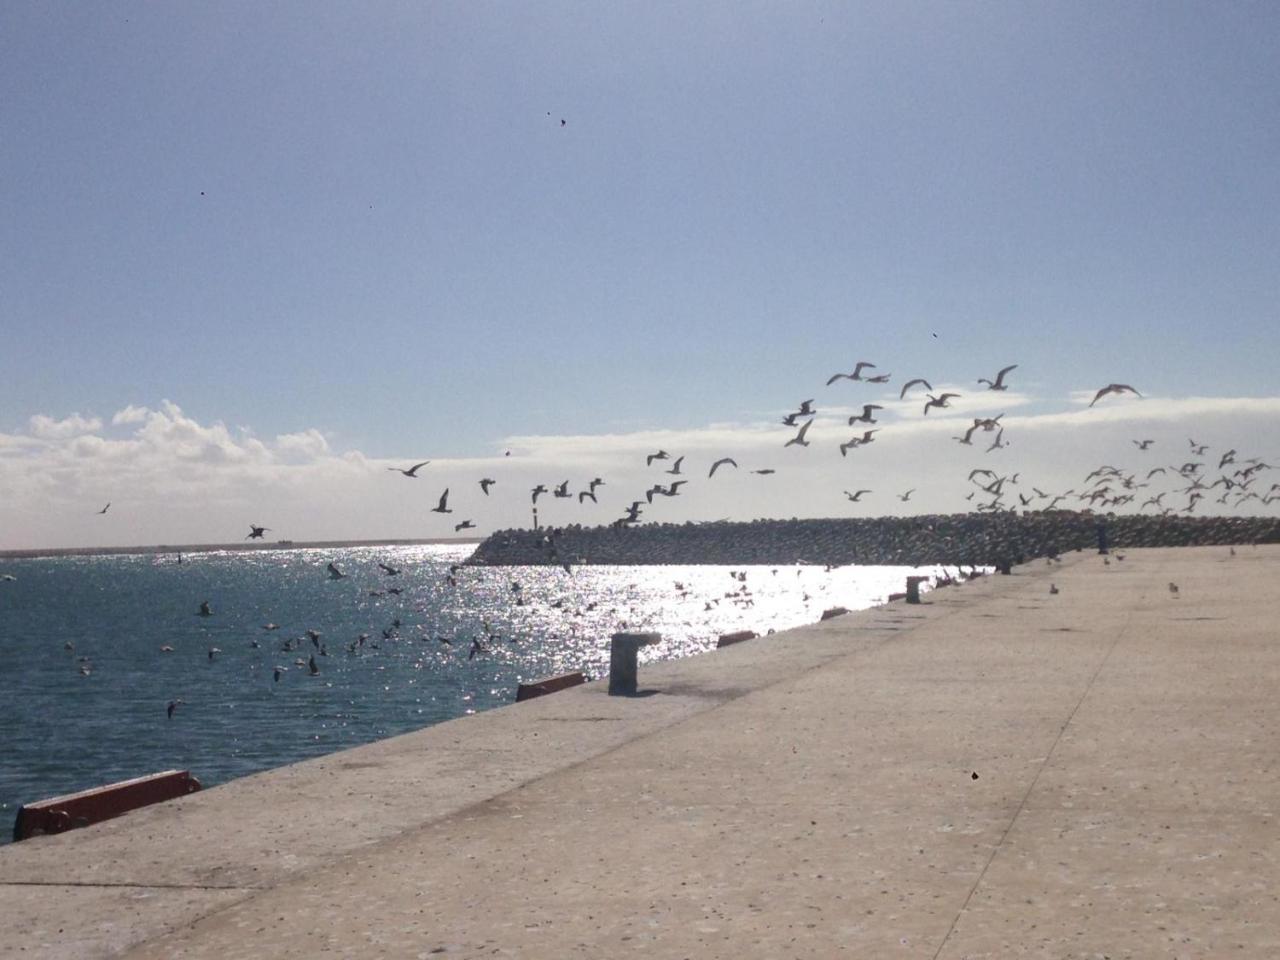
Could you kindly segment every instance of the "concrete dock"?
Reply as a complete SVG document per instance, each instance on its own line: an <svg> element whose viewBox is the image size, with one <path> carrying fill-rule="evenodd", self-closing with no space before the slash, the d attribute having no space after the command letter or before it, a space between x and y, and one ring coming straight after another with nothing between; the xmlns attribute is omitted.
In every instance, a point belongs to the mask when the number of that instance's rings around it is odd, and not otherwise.
<svg viewBox="0 0 1280 960"><path fill-rule="evenodd" d="M1263 958L1280 953L1280 547L1221 547L1075 553L927 594L918 606L900 602L641 670L639 696L608 697L604 681L227 784L83 830L0 848L0 958L262 958L266 957L525 958L1009 958Z"/></svg>

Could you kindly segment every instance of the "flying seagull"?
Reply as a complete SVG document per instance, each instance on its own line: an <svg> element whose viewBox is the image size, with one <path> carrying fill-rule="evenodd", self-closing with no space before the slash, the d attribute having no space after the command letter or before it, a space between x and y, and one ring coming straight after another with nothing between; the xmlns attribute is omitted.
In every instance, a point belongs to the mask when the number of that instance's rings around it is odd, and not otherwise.
<svg viewBox="0 0 1280 960"><path fill-rule="evenodd" d="M1141 450L1147 450L1154 441L1151 439L1145 439L1143 440L1132 440L1131 442Z"/></svg>
<svg viewBox="0 0 1280 960"><path fill-rule="evenodd" d="M979 378L977 382L981 384L985 382L990 390L1001 391L1008 390L1007 386L1004 382L1005 375L1016 368L1018 364L1014 364L1001 369L998 373L994 382L984 378Z"/></svg>
<svg viewBox="0 0 1280 960"><path fill-rule="evenodd" d="M811 416L817 412L812 407L813 399L809 399L801 402L800 408L797 412L797 416Z"/></svg>
<svg viewBox="0 0 1280 960"><path fill-rule="evenodd" d="M908 389L917 384L922 384L928 391L933 389L931 385L928 381L922 378L917 378L908 381L904 384L900 392L900 399L903 399Z"/></svg>
<svg viewBox="0 0 1280 960"><path fill-rule="evenodd" d="M669 454L664 450L660 450L655 453L648 455L646 459L646 466L650 466L655 459L666 460L664 459L669 459Z"/></svg>
<svg viewBox="0 0 1280 960"><path fill-rule="evenodd" d="M328 563L327 568L330 579L335 580L346 578L347 574L343 573L332 561Z"/></svg>
<svg viewBox="0 0 1280 960"><path fill-rule="evenodd" d="M264 532L271 530L263 526L259 526L251 524L251 530L250 534L246 536L246 539L259 539L263 537Z"/></svg>
<svg viewBox="0 0 1280 960"><path fill-rule="evenodd" d="M974 431L978 429L979 424L976 423L967 429L962 437L957 436L952 438L965 445L972 445L972 441L971 438Z"/></svg>
<svg viewBox="0 0 1280 960"><path fill-rule="evenodd" d="M531 502L536 505L537 500L540 495L547 492L547 488L542 484L537 484L532 490Z"/></svg>
<svg viewBox="0 0 1280 960"><path fill-rule="evenodd" d="M111 505L111 502L108 502L101 510L96 512L100 515L106 514L108 510Z"/></svg>
<svg viewBox="0 0 1280 960"><path fill-rule="evenodd" d="M864 404L861 415L849 417L847 424L851 426L856 423L862 423L873 424L877 422L871 412L883 409L882 405L870 404Z"/></svg>
<svg viewBox="0 0 1280 960"><path fill-rule="evenodd" d="M838 373L830 377L826 383L829 386L839 379L848 379L856 381L862 380L861 372L865 368L875 368L875 364L863 361L856 362L854 371L850 374Z"/></svg>
<svg viewBox="0 0 1280 960"><path fill-rule="evenodd" d="M861 489L854 493L850 493L848 490L844 491L848 499L853 502L859 502L862 495L873 492L868 489Z"/></svg>
<svg viewBox="0 0 1280 960"><path fill-rule="evenodd" d="M957 398L961 395L952 393L944 393L938 397L934 397L930 392L929 399L924 406L924 414L927 414L929 409L932 407L944 408L949 406L949 400L953 398Z"/></svg>
<svg viewBox="0 0 1280 960"><path fill-rule="evenodd" d="M665 472L671 475L680 475L681 471L681 466L684 456L682 455L674 461L672 468L666 471Z"/></svg>
<svg viewBox="0 0 1280 960"><path fill-rule="evenodd" d="M414 465L407 469L395 467L388 467L387 469L392 471L399 472L407 477L416 478L416 473L421 467L430 463L430 461L424 461Z"/></svg>
<svg viewBox="0 0 1280 960"><path fill-rule="evenodd" d="M569 480L565 480L560 484L558 484L553 492L553 496L557 498L569 498L573 495L568 490Z"/></svg>
<svg viewBox="0 0 1280 960"><path fill-rule="evenodd" d="M891 374L886 373L863 379L868 383L883 384L889 382Z"/></svg>
<svg viewBox="0 0 1280 960"><path fill-rule="evenodd" d="M487 496L489 495L489 488L497 482L495 480L488 478L483 478L479 482L483 493Z"/></svg>
<svg viewBox="0 0 1280 960"><path fill-rule="evenodd" d="M468 519L461 522L455 525L455 533L465 529L474 529L475 525L473 521Z"/></svg>
<svg viewBox="0 0 1280 960"><path fill-rule="evenodd" d="M808 446L809 442L805 439L807 431L814 421L811 419L805 422L800 428L796 436L786 442L783 447L795 444L803 446Z"/></svg>
<svg viewBox="0 0 1280 960"><path fill-rule="evenodd" d="M1088 407L1092 407L1099 399L1110 393L1120 393L1126 391L1131 392L1141 398L1141 394L1131 386L1124 384L1112 383L1098 390Z"/></svg>
<svg viewBox="0 0 1280 960"><path fill-rule="evenodd" d="M432 512L436 512L444 514L453 512L450 508L447 507L447 500L449 492L447 487L442 494L436 507L431 508Z"/></svg>
<svg viewBox="0 0 1280 960"><path fill-rule="evenodd" d="M593 502L598 504L598 501L593 490L590 489L579 492L578 497L580 505L588 498L592 500Z"/></svg>
<svg viewBox="0 0 1280 960"><path fill-rule="evenodd" d="M912 488L902 494L897 495L899 499L903 502L907 502L915 491L915 488Z"/></svg>
<svg viewBox="0 0 1280 960"><path fill-rule="evenodd" d="M712 477L720 466L727 464L737 468L738 466L735 460L729 457L724 457L714 462L709 471L708 478Z"/></svg>
<svg viewBox="0 0 1280 960"><path fill-rule="evenodd" d="M751 471L752 473L760 475L770 475L775 474L776 470L772 468L762 468Z"/></svg>

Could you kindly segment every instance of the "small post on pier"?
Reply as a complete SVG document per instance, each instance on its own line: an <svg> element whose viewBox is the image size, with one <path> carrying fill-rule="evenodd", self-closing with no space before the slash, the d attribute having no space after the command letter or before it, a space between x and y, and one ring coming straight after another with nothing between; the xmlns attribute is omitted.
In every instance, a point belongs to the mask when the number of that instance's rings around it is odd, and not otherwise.
<svg viewBox="0 0 1280 960"><path fill-rule="evenodd" d="M920 583L930 578L923 576L908 576L906 583L906 602L910 604L918 604L921 602L919 588Z"/></svg>
<svg viewBox="0 0 1280 960"><path fill-rule="evenodd" d="M657 643L662 639L658 633L615 633L611 639L611 656L608 694L613 695L635 695L637 691L637 658L639 647Z"/></svg>
<svg viewBox="0 0 1280 960"><path fill-rule="evenodd" d="M1105 521L1098 521L1096 528L1098 551L1099 555L1105 555L1109 553L1107 537L1107 529Z"/></svg>

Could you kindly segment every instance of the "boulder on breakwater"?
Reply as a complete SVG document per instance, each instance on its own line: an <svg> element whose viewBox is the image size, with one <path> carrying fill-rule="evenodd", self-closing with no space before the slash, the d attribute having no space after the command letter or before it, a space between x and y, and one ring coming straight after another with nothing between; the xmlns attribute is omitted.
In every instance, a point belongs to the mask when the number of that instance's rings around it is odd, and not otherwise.
<svg viewBox="0 0 1280 960"><path fill-rule="evenodd" d="M994 565L1019 562L1073 550L1098 548L1098 524L1104 524L1109 548L1153 547L1280 542L1280 517L1104 516L1087 512L1055 511L1022 514L1004 513L933 515L901 517L783 520L586 527L575 526L497 531L481 543L467 562L480 565L595 564L725 564Z"/></svg>

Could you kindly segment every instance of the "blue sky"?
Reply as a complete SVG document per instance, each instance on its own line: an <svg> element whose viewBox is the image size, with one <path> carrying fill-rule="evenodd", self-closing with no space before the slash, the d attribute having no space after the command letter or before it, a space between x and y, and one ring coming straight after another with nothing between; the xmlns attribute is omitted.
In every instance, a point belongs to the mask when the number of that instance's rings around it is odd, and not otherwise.
<svg viewBox="0 0 1280 960"><path fill-rule="evenodd" d="M753 434L795 406L809 396L828 406L873 400L861 384L824 388L827 376L868 358L884 372L967 386L1014 362L1022 415L1048 417L1079 407L1072 394L1120 380L1181 414L1174 435L1198 421L1188 398L1254 400L1247 420L1226 418L1220 445L1280 458L1274 409L1280 292L1280 8L1248 3L460 4L10 4L0 15L0 221L0 477L16 495L0 508L0 546L221 538L252 505L329 504L323 524L296 517L296 536L432 536L412 506L412 531L348 487L322 488L295 472L275 502L262 475L223 473L214 488L160 485L113 529L83 529L79 508L139 479L119 471L145 419L111 419L131 407L271 449L275 467L305 469L296 437L321 436L319 475L338 476L329 459L361 462L372 499L391 476L385 465L429 458L455 485L512 445L534 479L586 444L593 471L664 431L695 449L702 434L736 452L727 424ZM735 515L791 515L774 495L751 491L728 503ZM207 496L208 533L173 505ZM720 503L688 501L689 518L717 519ZM485 502L490 527L525 518ZM839 514L840 502L806 497L806 511ZM100 436L106 447L71 451L75 435ZM1078 463L1097 460L1086 439Z"/></svg>

